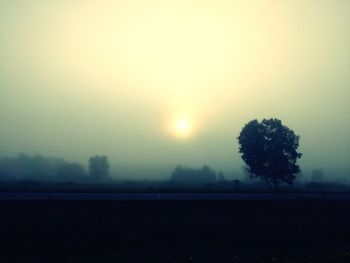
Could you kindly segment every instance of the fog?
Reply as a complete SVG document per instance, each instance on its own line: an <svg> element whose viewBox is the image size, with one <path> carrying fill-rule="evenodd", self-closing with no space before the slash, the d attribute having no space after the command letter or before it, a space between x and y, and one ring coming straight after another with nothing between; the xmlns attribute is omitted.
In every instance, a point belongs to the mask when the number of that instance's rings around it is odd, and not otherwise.
<svg viewBox="0 0 350 263"><path fill-rule="evenodd" d="M126 179L145 178L149 179L169 178L171 171L179 164L189 167L208 165L216 171L223 170L227 178L241 176L241 168L244 164L239 155L237 138L243 126L252 119L277 118L300 136L300 151L303 155L299 162L302 172L308 175L314 169L323 169L326 178L337 180L349 176L350 166L350 29L350 1L218 1L207 3L200 1L59 1L0 1L0 156L14 156L22 152L63 158L71 162L78 162L87 168L89 157L98 154L108 155L113 177Z"/></svg>

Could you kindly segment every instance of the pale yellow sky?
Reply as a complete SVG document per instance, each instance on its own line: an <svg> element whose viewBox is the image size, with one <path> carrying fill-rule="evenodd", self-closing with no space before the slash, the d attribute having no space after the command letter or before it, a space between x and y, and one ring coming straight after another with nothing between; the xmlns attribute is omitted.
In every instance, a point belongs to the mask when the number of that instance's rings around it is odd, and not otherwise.
<svg viewBox="0 0 350 263"><path fill-rule="evenodd" d="M42 1L0 0L0 155L11 155L19 152L40 153L84 161L91 154L106 153L115 164L154 164L158 165L182 163L189 166L208 164L217 169L232 170L241 166L236 139L242 126L251 119L277 117L301 135L302 165L310 167L350 167L350 110L348 105L350 98L350 1L223 1L156 1L148 0L110 1Z"/></svg>

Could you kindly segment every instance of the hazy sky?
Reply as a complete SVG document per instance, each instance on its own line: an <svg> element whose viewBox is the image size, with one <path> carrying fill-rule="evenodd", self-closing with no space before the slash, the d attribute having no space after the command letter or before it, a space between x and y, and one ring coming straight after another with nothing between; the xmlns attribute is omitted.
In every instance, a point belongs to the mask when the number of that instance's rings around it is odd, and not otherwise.
<svg viewBox="0 0 350 263"><path fill-rule="evenodd" d="M350 168L350 1L295 0L291 1L190 1L186 0L168 1L161 0L95 1L0 0L0 155L12 155L22 152L59 156L85 164L91 154L107 154L114 167L172 167L179 163L189 166L208 164L217 170L231 171L240 168L243 164L238 153L237 137L243 125L252 119L277 117L301 136L302 168Z"/></svg>

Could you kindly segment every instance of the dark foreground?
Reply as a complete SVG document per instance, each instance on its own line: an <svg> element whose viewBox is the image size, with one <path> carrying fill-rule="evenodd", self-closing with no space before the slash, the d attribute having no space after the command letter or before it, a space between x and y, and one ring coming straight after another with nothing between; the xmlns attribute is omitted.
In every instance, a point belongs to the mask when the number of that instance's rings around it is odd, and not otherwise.
<svg viewBox="0 0 350 263"><path fill-rule="evenodd" d="M57 200L0 200L0 262L102 262L276 262L350 262L350 200L317 199L279 200L154 200Z"/></svg>

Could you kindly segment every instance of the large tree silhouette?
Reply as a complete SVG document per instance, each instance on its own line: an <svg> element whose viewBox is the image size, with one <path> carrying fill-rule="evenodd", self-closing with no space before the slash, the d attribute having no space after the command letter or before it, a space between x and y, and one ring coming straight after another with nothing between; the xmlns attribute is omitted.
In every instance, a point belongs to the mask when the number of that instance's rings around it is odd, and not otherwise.
<svg viewBox="0 0 350 263"><path fill-rule="evenodd" d="M279 184L285 183L291 185L295 179L295 174L301 171L297 163L297 159L301 157L302 154L296 151L299 145L299 137L294 132L294 131L283 125L279 119L264 119L260 122L253 120L251 121L244 126L238 138L239 144L239 153L241 153L243 161L246 163L248 170L252 175L262 179L277 188Z"/></svg>

